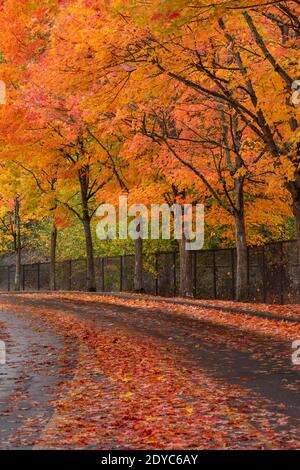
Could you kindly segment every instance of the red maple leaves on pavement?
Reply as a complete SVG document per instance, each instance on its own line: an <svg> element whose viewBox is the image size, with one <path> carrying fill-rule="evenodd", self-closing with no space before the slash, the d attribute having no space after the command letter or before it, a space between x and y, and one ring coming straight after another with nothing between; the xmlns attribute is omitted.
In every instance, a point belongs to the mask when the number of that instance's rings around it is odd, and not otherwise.
<svg viewBox="0 0 300 470"><path fill-rule="evenodd" d="M63 308L59 309L41 306L28 306L18 301L19 305L14 304L9 306L36 314L67 339L76 337L79 347L76 369L72 379L62 385L61 397L55 404L55 412L36 443L36 448L157 449L262 449L295 448L299 445L296 429L280 432L275 425L286 423L285 414L275 416L263 402L259 408L255 396L249 397L247 390L239 385L228 384L224 381L213 378L205 369L180 361L180 348L171 341L167 344L158 338L140 332L136 335L124 324L111 322L95 323L84 316L85 310L93 311L93 304L86 303L82 310L82 319ZM272 334L283 339L300 337L300 326L267 320L198 309L163 304L159 306L181 315L205 318L209 316L218 324L230 324L249 331L257 330L262 334ZM118 305L139 306L141 315L148 309L155 311L159 307L150 302L105 298L106 303L118 313ZM96 301L95 296L68 294L65 299L82 299ZM50 299L49 295L23 295L27 299ZM61 297L53 294L52 298Z"/></svg>

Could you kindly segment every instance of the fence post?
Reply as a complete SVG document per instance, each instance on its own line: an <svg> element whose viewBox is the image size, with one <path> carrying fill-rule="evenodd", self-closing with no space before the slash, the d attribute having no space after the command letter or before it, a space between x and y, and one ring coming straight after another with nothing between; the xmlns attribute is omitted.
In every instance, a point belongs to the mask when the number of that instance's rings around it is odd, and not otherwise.
<svg viewBox="0 0 300 470"><path fill-rule="evenodd" d="M22 265L22 287L23 291L25 291L26 281L25 276L26 274L25 265Z"/></svg>
<svg viewBox="0 0 300 470"><path fill-rule="evenodd" d="M102 280L102 292L105 292L105 272L104 259L102 256L101 260L101 264Z"/></svg>
<svg viewBox="0 0 300 470"><path fill-rule="evenodd" d="M124 288L123 276L124 274L125 259L123 255L121 255L120 258L120 292L123 292Z"/></svg>
<svg viewBox="0 0 300 470"><path fill-rule="evenodd" d="M281 242L280 245L281 264L280 269L280 279L281 301L281 305L284 305L284 270L283 266L284 258L283 246L283 242Z"/></svg>
<svg viewBox="0 0 300 470"><path fill-rule="evenodd" d="M214 292L213 297L214 295L214 300L217 300L217 279L216 274L217 276L216 269L216 253L214 249L213 252L213 284Z"/></svg>
<svg viewBox="0 0 300 470"><path fill-rule="evenodd" d="M266 287L266 271L265 254L265 249L263 245L262 250L262 266L263 284L263 302L266 303L267 296Z"/></svg>
<svg viewBox="0 0 300 470"><path fill-rule="evenodd" d="M231 249L231 260L232 268L231 266L232 272L232 300L235 300L235 257L235 253L234 249Z"/></svg>
<svg viewBox="0 0 300 470"><path fill-rule="evenodd" d="M193 288L193 295L195 299L197 295L197 253L195 250L193 253Z"/></svg>
<svg viewBox="0 0 300 470"><path fill-rule="evenodd" d="M37 290L40 291L40 263L37 263Z"/></svg>
<svg viewBox="0 0 300 470"><path fill-rule="evenodd" d="M177 288L177 283L176 268L177 254L174 250L173 255L173 274L174 290L174 295L175 297L178 291Z"/></svg>
<svg viewBox="0 0 300 470"><path fill-rule="evenodd" d="M68 290L71 291L72 289L72 260L70 260L68 264Z"/></svg>
<svg viewBox="0 0 300 470"><path fill-rule="evenodd" d="M10 292L10 266L7 266L7 277L8 275L7 280L8 292Z"/></svg>
<svg viewBox="0 0 300 470"><path fill-rule="evenodd" d="M247 246L247 275L248 297L249 299L250 283L250 248L251 247Z"/></svg>
<svg viewBox="0 0 300 470"><path fill-rule="evenodd" d="M158 260L159 254L157 253L155 253L155 269L156 273L155 280L155 295L157 296L159 292L159 281L158 264Z"/></svg>

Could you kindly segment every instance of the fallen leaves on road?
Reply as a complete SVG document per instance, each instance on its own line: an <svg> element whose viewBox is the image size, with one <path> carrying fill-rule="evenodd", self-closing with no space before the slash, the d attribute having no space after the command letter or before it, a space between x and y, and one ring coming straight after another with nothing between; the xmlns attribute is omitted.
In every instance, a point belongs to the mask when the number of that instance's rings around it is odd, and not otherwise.
<svg viewBox="0 0 300 470"><path fill-rule="evenodd" d="M185 316L197 319L207 320L216 324L225 325L231 325L247 331L253 331L257 333L265 334L284 339L292 340L300 339L300 324L295 324L277 320L252 317L243 313L239 314L233 314L212 309L210 310L196 306L173 304L165 303L163 297L160 303L143 300L143 296L139 299L126 299L115 297L97 295L81 294L73 294L59 294L58 297L90 301L92 302L99 301L104 301L117 306L126 304L126 305L143 309L151 310L155 313L158 308L162 309L166 312L175 313L176 315ZM268 306L270 314L273 308L279 309L280 307L282 312L290 309L294 307L296 311L296 306L272 306ZM257 305L247 304L243 304L250 308L256 309ZM57 295L53 293L53 298ZM226 302L221 303L225 306Z"/></svg>
<svg viewBox="0 0 300 470"><path fill-rule="evenodd" d="M4 306L35 313L67 338L76 338L79 348L76 370L73 379L62 385L61 398L55 404L55 413L36 444L37 448L146 449L253 449L296 448L300 445L296 429L283 432L278 431L278 425L285 425L285 415L275 415L263 404L258 408L255 396L251 399L242 387L215 380L199 367L185 366L177 362L177 348L172 342L167 346L154 337L140 334L136 337L124 326L94 325L63 310L17 304L10 304L8 299ZM294 338L299 326L273 321L249 318L242 315L229 316L218 312L203 311L198 308L172 306L162 303L159 307L179 315L187 315L223 324L230 324L246 330L254 330L285 338ZM157 309L158 305L150 302L128 300L125 304L143 309ZM68 294L66 298L97 301L96 296ZM117 308L123 300L105 297L105 301Z"/></svg>

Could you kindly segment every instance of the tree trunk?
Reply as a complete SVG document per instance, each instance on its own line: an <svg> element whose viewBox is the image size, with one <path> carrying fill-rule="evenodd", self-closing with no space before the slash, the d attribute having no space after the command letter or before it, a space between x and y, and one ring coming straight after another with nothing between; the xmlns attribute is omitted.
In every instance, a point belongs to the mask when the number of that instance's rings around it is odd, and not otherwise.
<svg viewBox="0 0 300 470"><path fill-rule="evenodd" d="M186 240L184 236L183 239L179 241L180 263L180 295L183 297L193 297L193 259L193 255L192 251L186 249Z"/></svg>
<svg viewBox="0 0 300 470"><path fill-rule="evenodd" d="M91 219L89 211L88 194L89 190L88 179L88 168L82 168L78 173L79 180L81 191L82 213L82 221L84 229L86 249L86 287L88 292L96 292L96 278L95 273L94 252L93 243L91 229Z"/></svg>
<svg viewBox="0 0 300 470"><path fill-rule="evenodd" d="M298 283L300 279L300 189L299 189L297 201L296 199L294 203L293 201L293 207L295 207L294 212L296 224L297 237L298 253L298 260L297 258L298 264L298 268L296 272L298 273ZM298 290L297 294L298 302L300 302L300 291Z"/></svg>
<svg viewBox="0 0 300 470"><path fill-rule="evenodd" d="M14 286L14 290L16 291L20 291L21 289L21 238L20 215L20 201L18 195L15 199L15 241L16 263L15 275Z"/></svg>
<svg viewBox="0 0 300 470"><path fill-rule="evenodd" d="M90 218L87 212L84 209L83 214L83 221L85 237L86 249L86 258L87 262L86 271L86 284L88 292L96 292L96 278L95 273L94 252L93 243L91 229Z"/></svg>
<svg viewBox="0 0 300 470"><path fill-rule="evenodd" d="M297 235L298 253L298 257L299 271L300 273L300 212L297 212L296 216L295 214L296 226ZM300 200L299 201L300 203Z"/></svg>
<svg viewBox="0 0 300 470"><path fill-rule="evenodd" d="M244 195L244 177L235 178L235 197L236 207L234 212L235 224L235 234L237 258L235 282L235 298L239 301L244 301L248 300L249 289L248 282L248 257L247 242L245 218Z"/></svg>
<svg viewBox="0 0 300 470"><path fill-rule="evenodd" d="M144 292L143 277L143 240L142 238L138 238L135 242L135 264L134 285L134 291L137 292Z"/></svg>
<svg viewBox="0 0 300 470"><path fill-rule="evenodd" d="M287 186L291 194L292 198L292 207L293 213L295 217L297 236L298 248L298 270L296 271L298 274L297 285L300 286L300 170L295 175L295 180L288 183ZM299 299L300 301L300 293L298 293ZM300 289L297 290L300 292Z"/></svg>
<svg viewBox="0 0 300 470"><path fill-rule="evenodd" d="M55 271L56 265L56 258L57 238L57 228L54 221L53 222L51 232L51 236L50 257L50 290L54 291L55 289L56 291L56 275Z"/></svg>
<svg viewBox="0 0 300 470"><path fill-rule="evenodd" d="M248 300L248 260L246 231L244 214L238 213L235 216L235 223L236 245L237 254L236 277L235 275L236 283L236 287L235 292L236 300L241 301Z"/></svg>
<svg viewBox="0 0 300 470"><path fill-rule="evenodd" d="M298 246L298 259L299 269L300 267L300 172L296 172L298 173L295 173L295 180L293 181L288 182L286 186L291 194L292 198L292 210L295 218Z"/></svg>

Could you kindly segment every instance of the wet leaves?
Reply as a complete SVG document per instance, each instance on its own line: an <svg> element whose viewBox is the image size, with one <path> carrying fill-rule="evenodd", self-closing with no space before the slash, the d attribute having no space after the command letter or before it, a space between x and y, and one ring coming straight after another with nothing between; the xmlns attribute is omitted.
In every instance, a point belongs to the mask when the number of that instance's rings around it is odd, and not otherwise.
<svg viewBox="0 0 300 470"><path fill-rule="evenodd" d="M258 343L265 345L262 338L272 336L275 341L284 341L288 338L293 338L298 327L281 322L249 318L242 315L231 316L219 312L147 302L106 298L75 294L77 295L25 296L13 302L8 298L6 308L10 305L16 311L28 311L44 322L47 327L59 333L69 348L75 341L78 345L77 365L72 378L60 384L60 398L54 401L54 413L35 444L39 448L144 449L255 449L299 448L298 427L291 419L284 406L275 408L265 397L257 397L241 379L240 384L229 382L215 375L214 370L222 368L222 363L209 367L191 353L189 358L178 339L183 338L187 346L199 344L199 351L203 350L203 341L207 343L207 350L215 344L224 345L224 361L228 360L229 351L235 351L235 355L253 354L251 361L260 361L262 352L256 350L252 332L258 334ZM199 331L193 322L197 318L215 325L203 333L197 344ZM169 324L170 315L172 319L172 333ZM263 375L268 371L263 369L259 370ZM155 329L155 335L150 332L151 328ZM281 365L282 356L277 359Z"/></svg>

